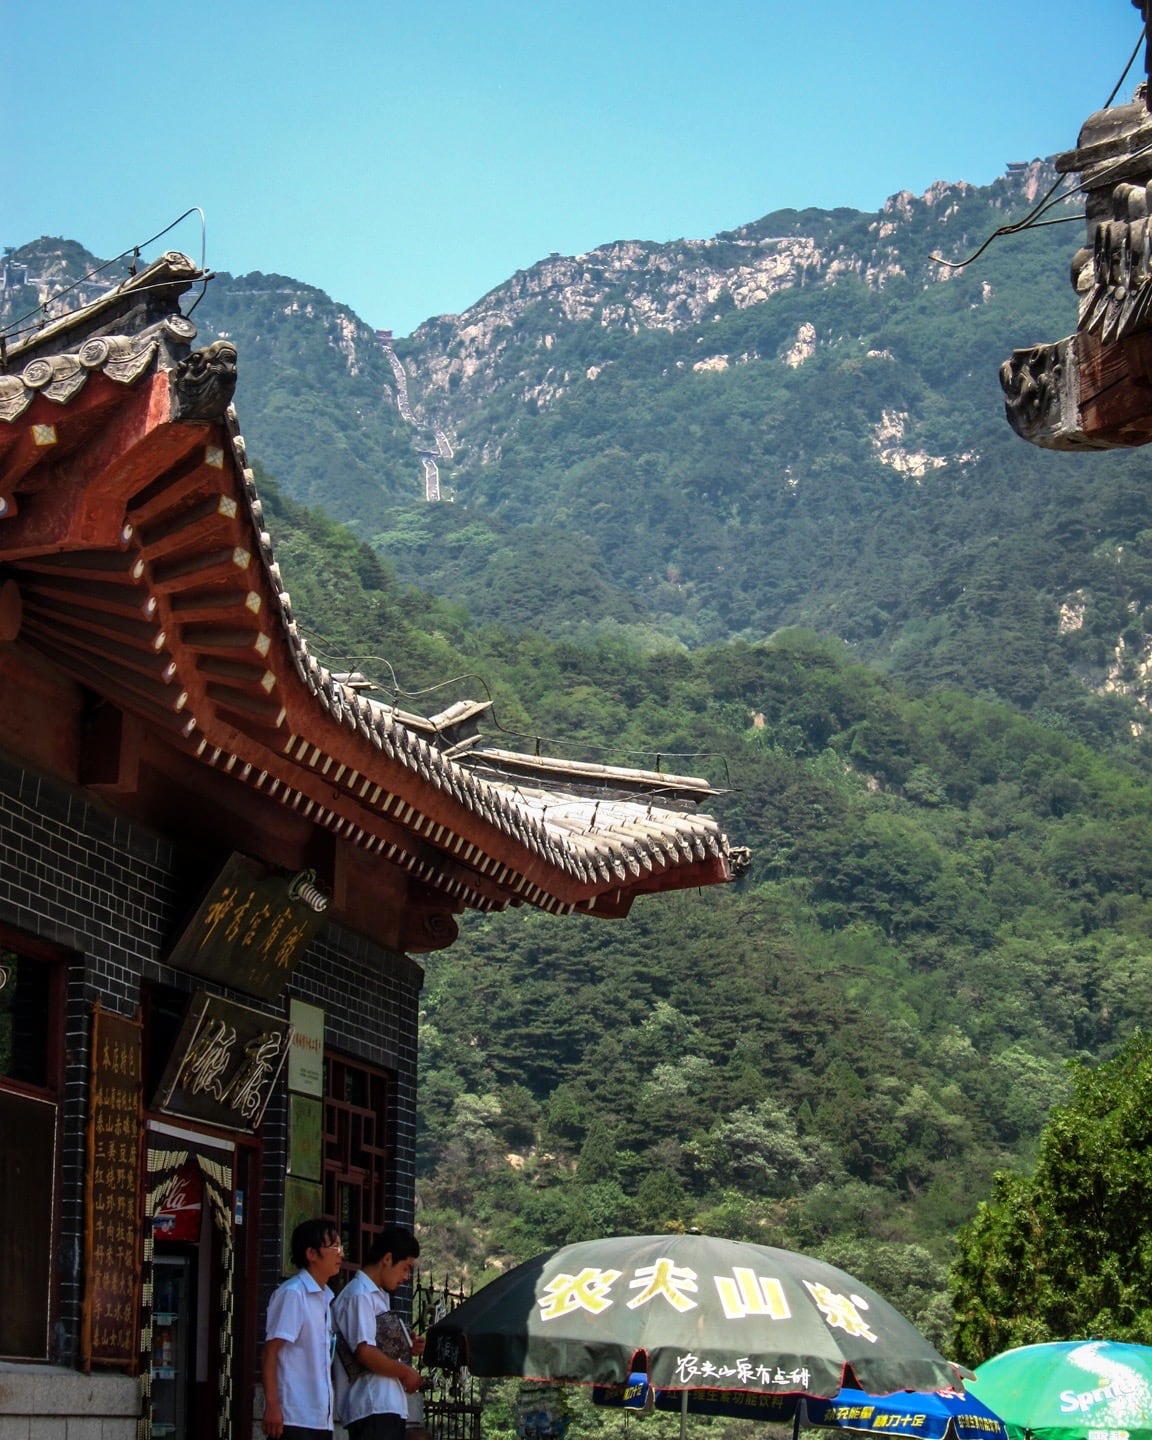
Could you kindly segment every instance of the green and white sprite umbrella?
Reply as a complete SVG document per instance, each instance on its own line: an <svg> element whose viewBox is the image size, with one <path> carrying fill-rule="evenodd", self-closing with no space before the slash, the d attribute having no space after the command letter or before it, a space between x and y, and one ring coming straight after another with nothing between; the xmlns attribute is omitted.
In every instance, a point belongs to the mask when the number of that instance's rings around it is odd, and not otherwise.
<svg viewBox="0 0 1152 1440"><path fill-rule="evenodd" d="M1152 1347L1105 1340L1050 1342L1012 1349L978 1366L967 1388L1005 1421L1011 1440L1152 1440Z"/></svg>

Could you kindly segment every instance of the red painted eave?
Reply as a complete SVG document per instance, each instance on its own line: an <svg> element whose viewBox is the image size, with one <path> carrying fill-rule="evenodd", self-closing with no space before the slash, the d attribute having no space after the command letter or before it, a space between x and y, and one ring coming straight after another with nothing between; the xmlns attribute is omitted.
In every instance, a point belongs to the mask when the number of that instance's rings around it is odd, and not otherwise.
<svg viewBox="0 0 1152 1440"><path fill-rule="evenodd" d="M725 840L711 820L668 815L668 836L636 840L615 836L597 848L550 828L539 816L450 759L393 715L335 681L310 655L296 629L232 411L219 422L173 422L169 373L156 368L127 386L96 373L63 405L38 394L16 419L0 423L0 572L17 587L20 637L73 679L139 719L172 746L441 893L452 908L501 908L509 902L613 914L638 894L718 883L732 877Z"/></svg>

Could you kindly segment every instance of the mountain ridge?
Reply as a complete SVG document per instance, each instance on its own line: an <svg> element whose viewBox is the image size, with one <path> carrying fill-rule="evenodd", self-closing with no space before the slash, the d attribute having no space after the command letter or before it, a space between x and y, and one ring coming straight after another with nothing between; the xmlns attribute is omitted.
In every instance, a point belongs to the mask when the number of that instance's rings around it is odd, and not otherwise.
<svg viewBox="0 0 1152 1440"><path fill-rule="evenodd" d="M1038 229L991 247L976 268L948 269L932 256L960 261L1007 221L1019 220L1055 177L1049 161L1030 161L986 187L938 181L920 196L898 190L878 212L782 210L704 241L617 241L579 257L547 256L455 316L434 317L403 339L373 330L318 288L278 275L217 276L193 311L203 342L227 336L240 348L239 408L251 450L292 496L351 526L409 581L467 607L475 619L574 637L621 633L646 648L757 639L797 624L834 636L916 685L957 684L1054 717L1084 735L1124 744L1128 725L1143 725L1152 681L1152 519L1134 455L1055 457L1021 444L1005 425L996 374L1006 352L1033 337L1072 329L1076 299L1064 280L1073 231ZM35 244L8 257L21 264L37 253Z"/></svg>
<svg viewBox="0 0 1152 1440"><path fill-rule="evenodd" d="M554 304L559 315L568 323L595 320L603 327L678 330L713 316L727 298L737 310L764 303L783 290L811 283L832 283L841 275L857 274L872 288L903 271L899 248L890 241L918 210L938 210L944 223L958 213L961 202L978 189L967 182L937 180L920 197L905 189L892 194L878 213L843 207L829 211L789 209L771 212L759 220L706 239L683 239L671 242L615 241L574 257L555 254L512 276L458 315L433 316L411 332L410 345L444 348L445 329L455 329L462 352L455 370L449 358L429 368L429 391L452 391L454 375L466 381L477 371L476 353L489 352L498 329L515 330L516 323L533 304ZM1050 161L1035 160L994 184L1001 192L992 203L1002 205L1017 197L1030 203L1057 178ZM669 285L670 277L687 275L688 284ZM936 266L936 279L948 279L947 267ZM749 264L748 251L765 251ZM970 238L965 231L958 244L965 246Z"/></svg>

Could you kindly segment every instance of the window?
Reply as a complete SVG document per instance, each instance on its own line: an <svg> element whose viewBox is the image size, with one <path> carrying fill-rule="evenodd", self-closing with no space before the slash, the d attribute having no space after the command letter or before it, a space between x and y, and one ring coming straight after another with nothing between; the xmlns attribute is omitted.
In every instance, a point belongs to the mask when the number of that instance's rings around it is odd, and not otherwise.
<svg viewBox="0 0 1152 1440"><path fill-rule="evenodd" d="M361 1265L373 1239L385 1224L391 1198L388 1182L388 1117L391 1087L387 1073L342 1057L330 1055L325 1058L324 1151L324 1213L336 1218L345 1248L345 1263Z"/></svg>
<svg viewBox="0 0 1152 1440"><path fill-rule="evenodd" d="M149 1108L153 1106L166 1067L174 1053L191 998L188 992L154 983L146 983L141 986L144 1005L144 1105Z"/></svg>
<svg viewBox="0 0 1152 1440"><path fill-rule="evenodd" d="M60 1039L63 999L63 965L57 960L29 952L23 945L0 942L0 1135L6 1138L0 1145L0 1273L6 1277L5 1303L0 1308L0 1356L39 1359L48 1358L52 1281L53 1234L55 1221L60 1080Z"/></svg>
<svg viewBox="0 0 1152 1440"><path fill-rule="evenodd" d="M42 1089L48 1088L50 1076L50 1023L52 967L11 950L0 949L0 1078L13 1080Z"/></svg>

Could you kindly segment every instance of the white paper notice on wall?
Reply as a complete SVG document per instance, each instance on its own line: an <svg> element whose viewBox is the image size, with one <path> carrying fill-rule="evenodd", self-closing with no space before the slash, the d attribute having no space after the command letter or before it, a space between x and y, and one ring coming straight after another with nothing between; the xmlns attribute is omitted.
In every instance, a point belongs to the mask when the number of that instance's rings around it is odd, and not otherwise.
<svg viewBox="0 0 1152 1440"><path fill-rule="evenodd" d="M294 998L289 1001L290 1022L294 1030L288 1055L288 1087L293 1092L317 1096L323 1096L324 1010Z"/></svg>

